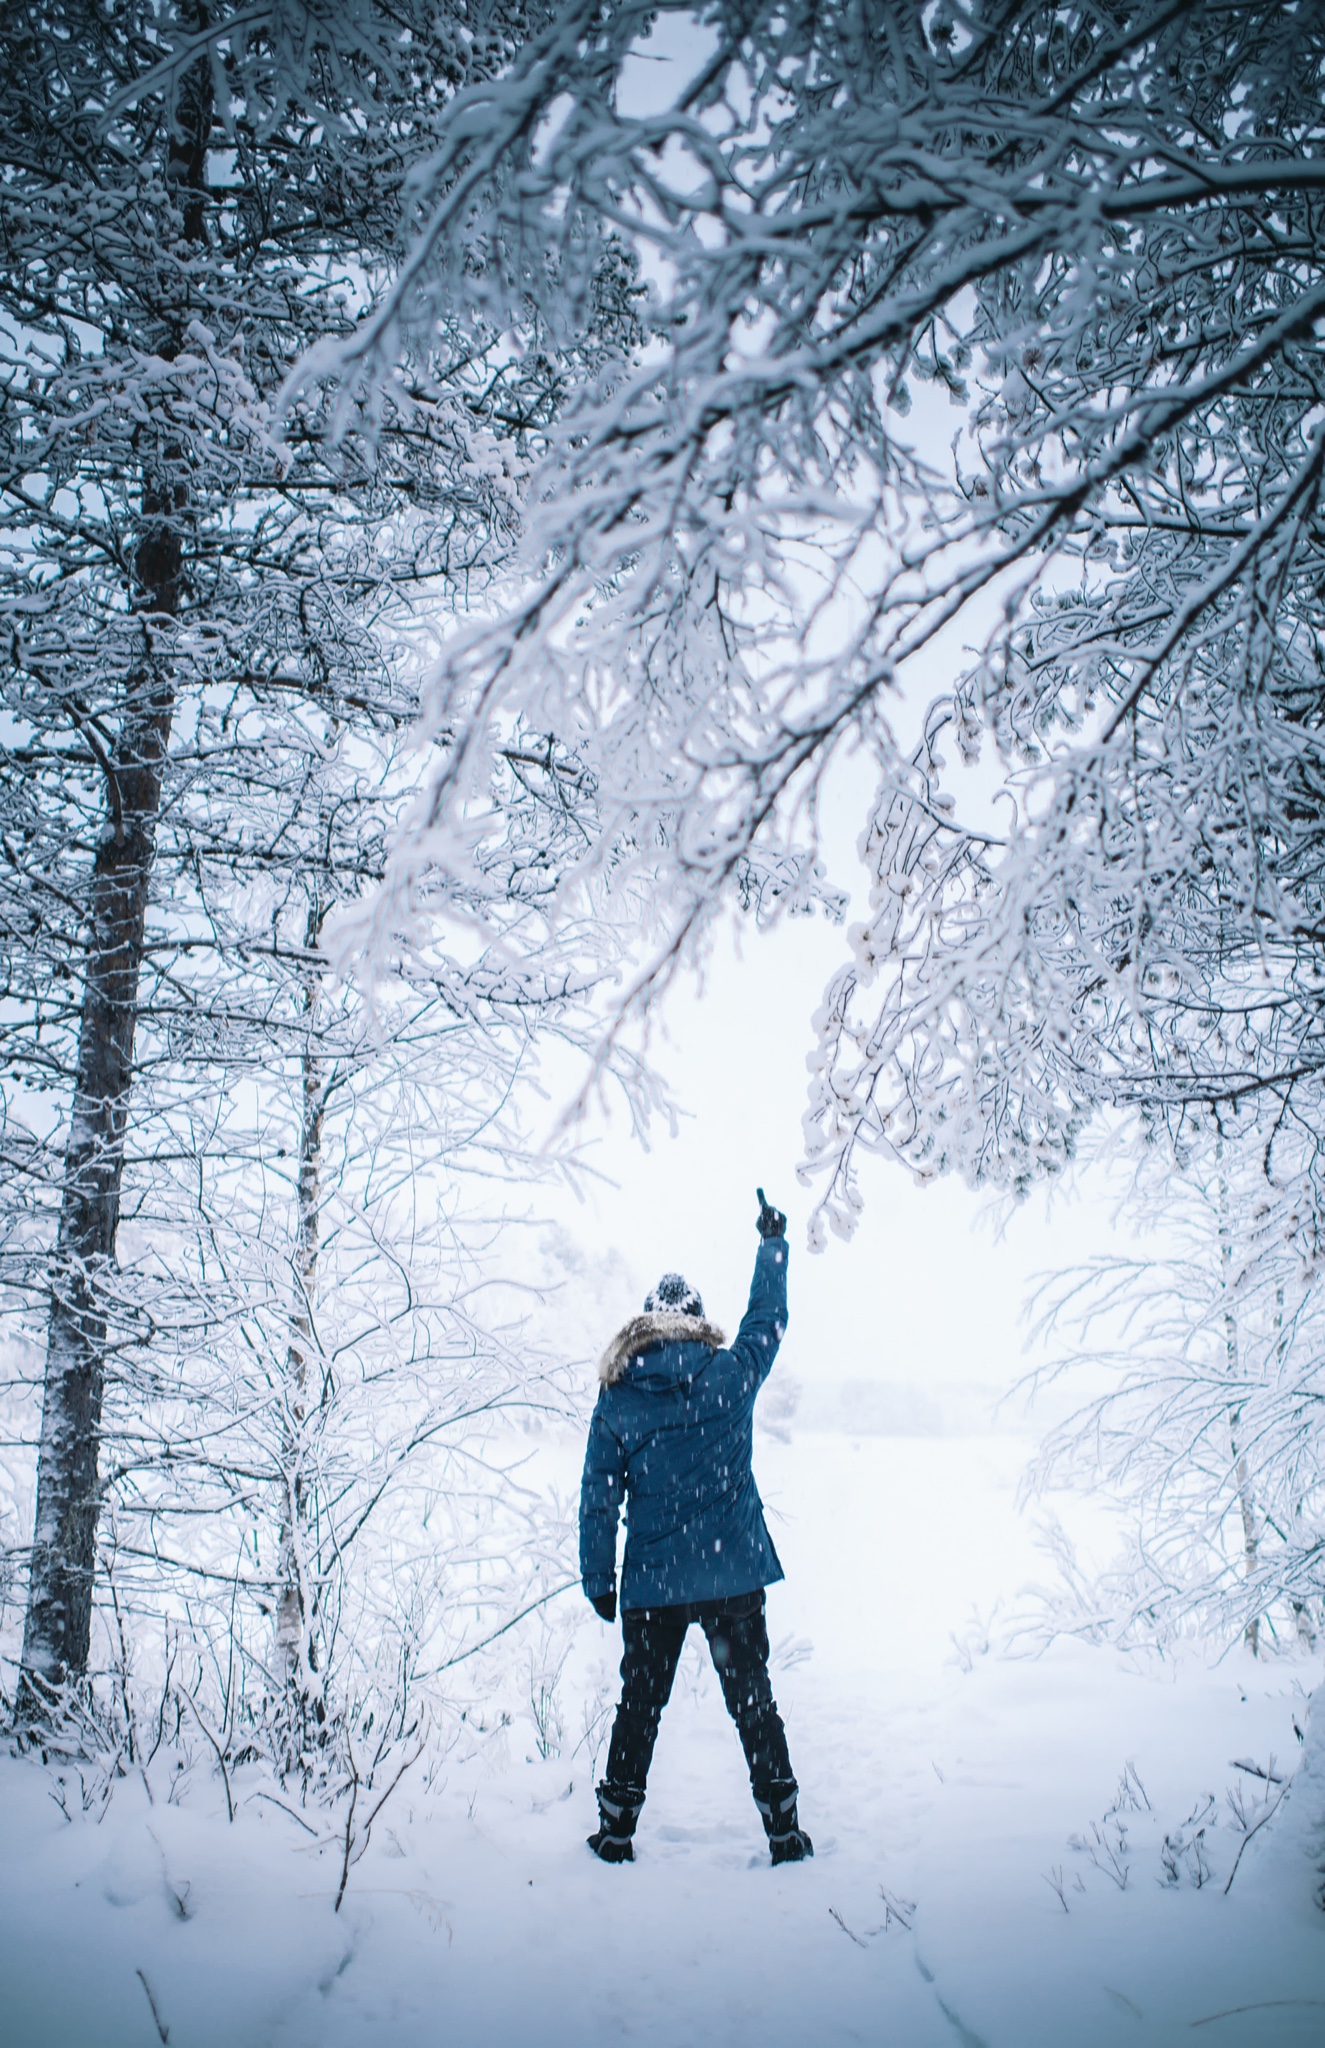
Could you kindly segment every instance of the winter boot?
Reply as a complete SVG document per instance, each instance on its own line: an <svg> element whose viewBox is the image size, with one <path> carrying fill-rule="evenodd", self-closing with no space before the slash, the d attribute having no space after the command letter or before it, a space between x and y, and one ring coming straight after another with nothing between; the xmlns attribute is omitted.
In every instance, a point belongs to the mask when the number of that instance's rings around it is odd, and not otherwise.
<svg viewBox="0 0 1325 2048"><path fill-rule="evenodd" d="M605 1780L597 1788L600 1826L587 1840L588 1845L602 1861L613 1864L633 1861L633 1837L638 1817L645 1798L645 1788L618 1784Z"/></svg>
<svg viewBox="0 0 1325 2048"><path fill-rule="evenodd" d="M769 1841L771 1861L774 1866L787 1862L801 1861L813 1855L813 1846L810 1838L799 1826L797 1808L798 1787L794 1780L789 1779L775 1782L755 1790L755 1800Z"/></svg>

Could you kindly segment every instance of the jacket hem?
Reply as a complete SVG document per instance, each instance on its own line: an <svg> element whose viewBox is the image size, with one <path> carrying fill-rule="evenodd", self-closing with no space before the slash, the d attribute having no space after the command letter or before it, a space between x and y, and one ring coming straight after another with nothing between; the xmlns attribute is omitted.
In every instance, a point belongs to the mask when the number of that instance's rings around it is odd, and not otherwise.
<svg viewBox="0 0 1325 2048"><path fill-rule="evenodd" d="M619 1605L622 1612L656 1607L692 1605L713 1600L737 1598L744 1594L764 1589L785 1580L785 1574L780 1567L737 1584L724 1583L721 1587L709 1586L696 1590L689 1588L662 1587L641 1598L633 1588L628 1595L623 1588Z"/></svg>

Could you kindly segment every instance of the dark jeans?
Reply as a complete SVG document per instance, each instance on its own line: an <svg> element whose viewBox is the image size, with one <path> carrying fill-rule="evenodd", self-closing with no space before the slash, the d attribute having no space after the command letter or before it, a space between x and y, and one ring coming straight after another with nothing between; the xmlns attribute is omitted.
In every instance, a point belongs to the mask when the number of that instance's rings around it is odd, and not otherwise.
<svg viewBox="0 0 1325 2048"><path fill-rule="evenodd" d="M756 1795L773 1785L791 1783L792 1775L784 1727L773 1698L768 1671L769 1648L763 1590L726 1599L622 1612L624 1652L621 1668L623 1689L610 1743L606 1776L610 1784L645 1788L661 1714L669 1699L689 1623L696 1622L703 1628L727 1706L738 1731Z"/></svg>

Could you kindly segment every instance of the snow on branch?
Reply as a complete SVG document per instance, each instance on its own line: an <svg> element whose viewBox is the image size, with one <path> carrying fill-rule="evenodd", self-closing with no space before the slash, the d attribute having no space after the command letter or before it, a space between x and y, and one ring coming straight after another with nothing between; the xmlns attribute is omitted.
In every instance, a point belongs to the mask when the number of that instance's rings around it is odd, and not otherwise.
<svg viewBox="0 0 1325 2048"><path fill-rule="evenodd" d="M1193 1102L1275 1097L1290 1115L1319 1068L1319 868L1315 847L1322 447L1322 30L1314 9L1140 0L1107 15L1046 5L669 7L617 3L560 8L498 72L460 88L412 182L410 257L368 321L316 359L346 407L379 385L395 355L442 318L510 336L574 333L614 246L637 268L647 345L608 350L570 385L532 486L519 571L489 615L448 640L425 700L426 729L454 739L398 844L368 953L410 915L411 877L428 866L443 894L465 891L464 829L494 736L519 721L556 737L595 778L598 832L559 885L569 903L594 879L647 872L656 915L647 958L619 1007L647 1007L676 954L694 945L760 845L815 866L818 805L846 749L870 750L880 779L864 838L874 904L825 1003L807 1159L825 1178L824 1220L850 1230L862 1150L1017 1185L1070 1157L1081 1123L1102 1105L1138 1103L1177 1123ZM961 780L900 742L904 713L958 621L980 650L938 680L966 761L988 742L1017 819L1001 848L961 823ZM906 885L906 951L893 885Z"/></svg>

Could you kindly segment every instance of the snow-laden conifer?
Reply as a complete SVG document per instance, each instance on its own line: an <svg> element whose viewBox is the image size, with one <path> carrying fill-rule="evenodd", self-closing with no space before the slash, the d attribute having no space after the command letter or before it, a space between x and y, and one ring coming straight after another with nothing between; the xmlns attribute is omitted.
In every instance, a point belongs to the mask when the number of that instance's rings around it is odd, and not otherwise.
<svg viewBox="0 0 1325 2048"><path fill-rule="evenodd" d="M491 757L481 814L470 828L471 893L375 1008L327 979L325 921L381 878L391 821L408 793L420 634L479 587L510 549L527 469L558 403L566 367L527 322L520 338L438 328L401 359L366 419L342 419L333 449L320 400L279 403L290 369L319 343L351 336L398 273L409 182L457 85L507 63L527 20L519 7L129 4L32 0L0 21L0 459L4 633L0 919L4 933L3 1270L19 1376L44 1391L20 1710L35 1717L108 1652L93 1640L93 1609L109 1573L133 1633L160 1619L239 1633L254 1691L285 1715L291 1754L323 1720L326 1667L365 1518L398 1490L408 1449L538 1386L538 1374L475 1306L476 1254L491 1230L455 1192L458 1166L509 1178L537 1165L518 1097L544 1025L575 1038L617 947L605 921L548 934L546 878L580 843L593 789L556 744L511 721ZM414 1586L423 1552L366 1567L356 1582L369 1664L387 1617L436 1601L450 1566ZM577 341L581 361L610 354L632 333L628 270L600 238L596 304Z"/></svg>

